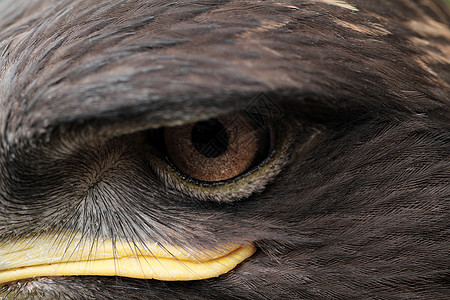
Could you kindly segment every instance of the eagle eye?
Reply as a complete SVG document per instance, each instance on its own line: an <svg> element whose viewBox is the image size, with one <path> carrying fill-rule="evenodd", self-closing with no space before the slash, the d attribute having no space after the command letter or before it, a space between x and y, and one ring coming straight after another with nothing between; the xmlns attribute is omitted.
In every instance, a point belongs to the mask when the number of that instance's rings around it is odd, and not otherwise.
<svg viewBox="0 0 450 300"><path fill-rule="evenodd" d="M181 173L194 180L205 182L216 182L225 181L238 176L261 163L270 153L273 148L274 132L271 126L264 126L245 114L240 114L236 117L226 116L198 122L193 124L183 125L164 129L163 134L165 151L169 162Z"/></svg>
<svg viewBox="0 0 450 300"><path fill-rule="evenodd" d="M245 112L233 114L176 126L160 128L143 132L139 140L145 155L151 167L164 185L188 198L226 202L245 198L256 192L263 190L267 184L273 180L287 162L292 149L293 138L292 121L289 125L288 118L283 120L270 118L262 115Z"/></svg>

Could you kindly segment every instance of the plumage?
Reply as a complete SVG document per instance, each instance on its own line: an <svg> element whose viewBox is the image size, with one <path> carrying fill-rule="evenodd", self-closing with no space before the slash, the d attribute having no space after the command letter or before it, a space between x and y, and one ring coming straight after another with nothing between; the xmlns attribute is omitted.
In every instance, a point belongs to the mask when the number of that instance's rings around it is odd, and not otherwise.
<svg viewBox="0 0 450 300"><path fill-rule="evenodd" d="M0 2L0 241L8 244L23 236L51 231L81 232L86 237L121 239L137 244L147 241L176 245L186 249L203 251L227 242L255 244L257 252L228 273L212 279L177 282L98 276L43 277L2 285L0 297L48 299L290 299L446 299L450 293L450 201L450 10L444 2L431 0L403 1L325 1L293 0L265 1L211 0L183 1L6 0ZM289 151L275 167L281 171L271 180L259 176L253 193L220 200L187 195L182 186L166 184L135 140L141 132L234 114L256 107L282 120L281 132L288 131Z"/></svg>

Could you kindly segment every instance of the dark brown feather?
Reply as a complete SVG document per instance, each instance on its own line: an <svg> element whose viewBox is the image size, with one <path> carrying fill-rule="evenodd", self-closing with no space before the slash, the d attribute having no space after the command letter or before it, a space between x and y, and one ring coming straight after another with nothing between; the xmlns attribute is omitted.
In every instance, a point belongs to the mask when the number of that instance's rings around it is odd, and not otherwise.
<svg viewBox="0 0 450 300"><path fill-rule="evenodd" d="M101 277L42 278L4 287L30 298L163 299L446 299L450 293L450 10L442 1L401 1L236 1L99 1L95 0L53 1L0 1L0 238L7 239L52 228L98 232L103 236L127 237L133 242L145 239L203 249L220 241L250 241L258 245L257 253L228 274L199 282L171 282ZM263 192L229 204L189 200L162 186L127 134L149 129L194 121L243 110L262 94L268 97L288 115L305 122L319 134L307 148L303 148Z"/></svg>

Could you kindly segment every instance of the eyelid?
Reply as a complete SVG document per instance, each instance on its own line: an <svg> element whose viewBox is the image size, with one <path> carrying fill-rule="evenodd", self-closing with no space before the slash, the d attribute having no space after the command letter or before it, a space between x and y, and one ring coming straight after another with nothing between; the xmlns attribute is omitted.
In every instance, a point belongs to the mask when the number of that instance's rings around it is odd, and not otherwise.
<svg viewBox="0 0 450 300"><path fill-rule="evenodd" d="M255 167L231 179L217 182L204 182L190 178L177 170L158 149L155 145L144 143L143 151L151 167L161 181L166 187L179 194L183 198L196 199L205 201L230 202L246 198L255 193L261 192L267 184L273 181L278 174L289 161L290 156L292 152L292 145L295 138L295 132L300 129L301 124L290 118L285 118L285 120L281 120L275 124L277 133L277 139L275 147L268 156Z"/></svg>

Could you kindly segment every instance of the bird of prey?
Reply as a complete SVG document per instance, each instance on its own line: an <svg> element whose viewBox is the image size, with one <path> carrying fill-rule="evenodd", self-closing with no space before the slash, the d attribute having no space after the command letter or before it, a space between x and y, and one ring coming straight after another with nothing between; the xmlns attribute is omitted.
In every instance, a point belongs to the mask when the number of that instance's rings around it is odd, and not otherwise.
<svg viewBox="0 0 450 300"><path fill-rule="evenodd" d="M380 1L376 0L179 0L1 0L0 13L0 299L449 299L450 285L450 10L445 1L435 0Z"/></svg>

